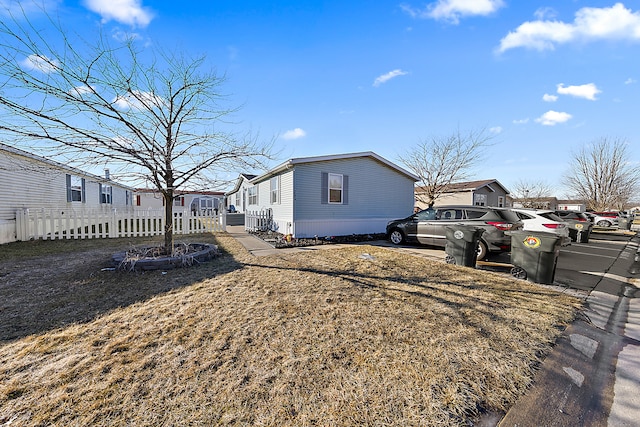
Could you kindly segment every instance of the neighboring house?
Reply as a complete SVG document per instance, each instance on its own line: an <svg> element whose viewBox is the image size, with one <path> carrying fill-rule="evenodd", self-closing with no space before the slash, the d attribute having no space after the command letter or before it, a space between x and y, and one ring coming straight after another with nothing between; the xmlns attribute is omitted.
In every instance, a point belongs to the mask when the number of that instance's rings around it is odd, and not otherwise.
<svg viewBox="0 0 640 427"><path fill-rule="evenodd" d="M565 209L560 207L558 200L554 196L550 197L533 197L521 199L513 199L513 207L516 208L539 209L550 210L554 210Z"/></svg>
<svg viewBox="0 0 640 427"><path fill-rule="evenodd" d="M199 191L177 190L175 194L173 203L174 207L187 208L192 211L207 215L218 211L224 197L224 192L208 191ZM164 199L162 195L158 190L148 189L136 189L134 206L136 210L157 209L164 209Z"/></svg>
<svg viewBox="0 0 640 427"><path fill-rule="evenodd" d="M240 174L233 189L225 194L227 211L233 211L241 213L245 212L247 208L249 197L255 198L253 192L257 191L251 183L252 179L256 178L256 175L250 174ZM251 190L248 188L254 188Z"/></svg>
<svg viewBox="0 0 640 427"><path fill-rule="evenodd" d="M291 159L263 174L248 180L246 187L246 206L242 203L241 208L246 208L246 225L252 213L266 214L269 218L268 227L272 230L298 238L334 236L355 234L384 233L388 221L410 215L413 209L414 191L416 176L372 152L343 154ZM236 192L243 191L241 182L228 196L228 200L232 200ZM241 175L240 180L247 179Z"/></svg>
<svg viewBox="0 0 640 427"><path fill-rule="evenodd" d="M133 188L112 182L107 169L103 178L4 144L0 143L0 213L0 244L16 240L16 209L28 209L95 210L110 211L114 209L131 209L133 202Z"/></svg>
<svg viewBox="0 0 640 427"><path fill-rule="evenodd" d="M586 202L579 200L557 200L557 210L572 210L576 211L585 212L586 210Z"/></svg>
<svg viewBox="0 0 640 427"><path fill-rule="evenodd" d="M495 179L484 180L455 183L449 185L436 201L435 205L472 205L479 206L508 207L507 198L509 193L507 189ZM423 188L418 186L415 190L416 194L416 207L420 209L425 209L427 204L419 200Z"/></svg>

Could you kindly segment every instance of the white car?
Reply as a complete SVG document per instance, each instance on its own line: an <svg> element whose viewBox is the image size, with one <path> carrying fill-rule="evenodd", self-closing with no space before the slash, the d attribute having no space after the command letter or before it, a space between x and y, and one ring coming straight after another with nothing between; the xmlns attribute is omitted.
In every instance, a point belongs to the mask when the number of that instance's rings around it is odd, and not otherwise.
<svg viewBox="0 0 640 427"><path fill-rule="evenodd" d="M566 222L564 221L551 210L541 210L525 209L511 208L510 210L518 216L523 226L518 225L514 225L512 230L521 229L525 231L543 232L555 234L562 237L562 246L570 245L569 228Z"/></svg>

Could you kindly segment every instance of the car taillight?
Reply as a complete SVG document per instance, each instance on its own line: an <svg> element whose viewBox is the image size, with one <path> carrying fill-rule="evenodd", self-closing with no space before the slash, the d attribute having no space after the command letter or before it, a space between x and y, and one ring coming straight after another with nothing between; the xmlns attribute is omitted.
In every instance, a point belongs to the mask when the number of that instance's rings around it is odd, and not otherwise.
<svg viewBox="0 0 640 427"><path fill-rule="evenodd" d="M511 229L513 224L509 223L492 221L487 221L486 224L491 225L502 231L507 231Z"/></svg>
<svg viewBox="0 0 640 427"><path fill-rule="evenodd" d="M581 222L587 222L588 220L584 218L578 218L578 221Z"/></svg>
<svg viewBox="0 0 640 427"><path fill-rule="evenodd" d="M560 229L565 227L565 224L549 223L551 224L543 224L544 227L552 229Z"/></svg>

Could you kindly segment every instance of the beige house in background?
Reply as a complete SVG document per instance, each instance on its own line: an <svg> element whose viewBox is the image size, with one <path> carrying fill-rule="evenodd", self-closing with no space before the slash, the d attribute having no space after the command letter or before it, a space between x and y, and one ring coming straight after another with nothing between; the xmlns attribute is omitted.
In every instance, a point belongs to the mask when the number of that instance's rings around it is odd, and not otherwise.
<svg viewBox="0 0 640 427"><path fill-rule="evenodd" d="M509 194L508 190L495 179L473 181L450 184L443 193L436 201L435 206L444 205L470 205L481 206L504 207L508 206L507 198ZM417 186L415 189L416 200L415 205L417 209L425 209L427 204L420 201L420 194L424 191L422 187Z"/></svg>

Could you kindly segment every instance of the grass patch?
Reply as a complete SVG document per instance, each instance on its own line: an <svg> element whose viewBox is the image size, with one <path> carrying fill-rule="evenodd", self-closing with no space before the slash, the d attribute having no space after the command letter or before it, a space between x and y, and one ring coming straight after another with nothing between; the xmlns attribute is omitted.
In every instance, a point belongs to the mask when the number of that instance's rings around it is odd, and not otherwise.
<svg viewBox="0 0 640 427"><path fill-rule="evenodd" d="M60 327L24 327L15 338L0 345L0 424L11 421L17 425L216 425L321 426L383 425L393 426L464 425L484 410L505 411L530 384L536 367L565 326L573 319L580 301L538 286L493 273L452 266L372 246L357 246L306 251L269 257L253 257L225 233L209 236L227 255L196 268L149 274L99 273L89 268L73 277L83 280L77 286L110 288L94 315L78 307L82 315L61 316ZM107 294L140 288L141 295L122 298L122 304L110 304ZM57 280L51 287L68 286ZM70 305L82 306L80 299ZM98 268L98 261L87 263Z"/></svg>

